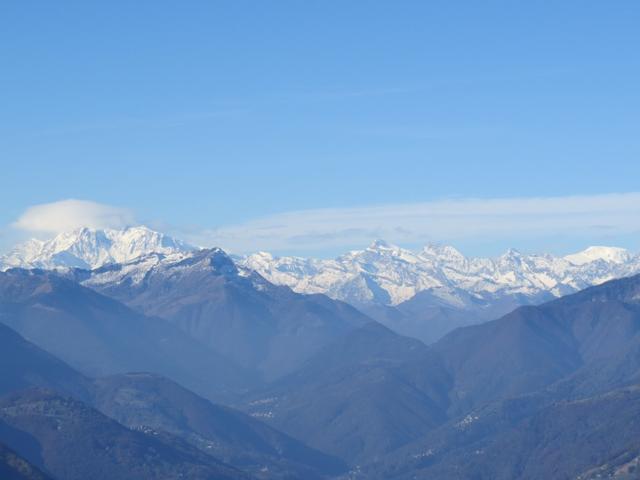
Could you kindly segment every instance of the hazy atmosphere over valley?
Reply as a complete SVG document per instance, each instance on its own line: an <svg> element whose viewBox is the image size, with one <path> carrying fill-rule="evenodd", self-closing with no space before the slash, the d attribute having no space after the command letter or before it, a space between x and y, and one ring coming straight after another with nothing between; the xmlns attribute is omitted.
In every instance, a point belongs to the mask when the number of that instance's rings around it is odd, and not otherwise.
<svg viewBox="0 0 640 480"><path fill-rule="evenodd" d="M0 87L0 476L1 480L640 480L640 29L640 3L621 2L364 2L227 1L91 3L62 0L36 3L8 1L0 7Z"/></svg>

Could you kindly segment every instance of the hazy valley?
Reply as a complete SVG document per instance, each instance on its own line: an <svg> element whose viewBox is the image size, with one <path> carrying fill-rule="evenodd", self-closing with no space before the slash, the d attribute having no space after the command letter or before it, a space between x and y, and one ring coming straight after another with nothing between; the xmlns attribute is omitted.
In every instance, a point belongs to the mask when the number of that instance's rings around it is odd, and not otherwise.
<svg viewBox="0 0 640 480"><path fill-rule="evenodd" d="M4 258L0 282L1 360L0 443L7 448L2 467L22 471L9 478L162 478L387 478L591 478L599 473L630 479L640 456L638 417L640 382L640 276L633 276L639 259L620 249L601 248L562 258L509 253L497 259L467 259L446 247L415 253L380 243L332 261L276 258L263 254L235 258L218 249L199 250L141 226L116 233L83 229L40 244L32 251L33 242ZM405 300L393 295L400 290L418 292ZM418 331L407 331L405 318L410 318Z"/></svg>

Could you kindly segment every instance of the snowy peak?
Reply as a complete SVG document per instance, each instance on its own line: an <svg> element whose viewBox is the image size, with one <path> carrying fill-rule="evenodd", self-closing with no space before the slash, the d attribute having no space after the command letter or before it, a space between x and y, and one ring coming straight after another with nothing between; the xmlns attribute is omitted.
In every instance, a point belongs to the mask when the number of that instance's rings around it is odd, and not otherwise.
<svg viewBox="0 0 640 480"><path fill-rule="evenodd" d="M30 240L0 259L0 271L13 267L54 269L65 268L101 269L93 277L93 282L127 281L133 284L142 281L148 272L167 270L175 273L182 268L249 279L259 284L263 278L276 285L285 285L299 293L313 294L321 293L357 306L373 304L396 305L412 298L422 291L452 306L503 298L536 298L542 294L559 296L613 279L640 273L640 258L621 248L609 247L590 247L580 252L563 257L525 254L513 249L496 258L466 257L452 246L431 244L415 251L377 240L364 249L351 251L331 260L295 257L280 257L264 252L242 257L229 257L219 249L198 250L182 242L143 226L119 230L83 228L72 232L63 233L48 241Z"/></svg>
<svg viewBox="0 0 640 480"><path fill-rule="evenodd" d="M622 248L601 246L592 246L580 252L565 256L565 259L574 265L582 265L601 260L608 263L621 264L628 262L632 258L632 254L627 250Z"/></svg>
<svg viewBox="0 0 640 480"><path fill-rule="evenodd" d="M194 247L143 226L125 228L121 230L82 228L69 232L64 232L47 241L31 240L18 246L10 253L0 258L0 270L5 270L12 267L52 269L57 268L77 268L94 269L110 263L124 263L151 253L169 254L192 251Z"/></svg>
<svg viewBox="0 0 640 480"><path fill-rule="evenodd" d="M435 244L428 244L418 253L423 258L427 258L437 262L444 262L449 264L461 266L467 261L466 257L454 247L445 245Z"/></svg>
<svg viewBox="0 0 640 480"><path fill-rule="evenodd" d="M439 257L460 258L464 258L463 254L455 248L451 246L431 243L423 247L422 252L424 255L431 256Z"/></svg>
<svg viewBox="0 0 640 480"><path fill-rule="evenodd" d="M232 258L220 248L211 248L168 254L152 253L127 262L109 264L93 270L89 277L83 277L82 283L86 286L104 291L121 286L125 288L132 288L151 283L163 283L168 288L188 277L195 290L200 287L199 282L208 282L212 277L223 278L229 282L249 284L258 291L264 291L270 288L276 288L253 270L236 264Z"/></svg>
<svg viewBox="0 0 640 480"><path fill-rule="evenodd" d="M410 299L418 293L425 291L451 305L463 304L471 298L481 301L491 298L519 297L534 298L544 295L560 296L615 278L640 273L640 257L632 255L624 249L611 247L591 247L580 253L563 257L524 254L512 248L497 258L482 258L466 257L455 248L447 245L430 244L417 251L404 249L378 239L363 250L351 251L333 260L309 259L293 257L273 257L262 253L236 259L238 263L256 271L273 283L286 285L299 293L324 293L333 298L357 305L376 303L390 305L396 305Z"/></svg>

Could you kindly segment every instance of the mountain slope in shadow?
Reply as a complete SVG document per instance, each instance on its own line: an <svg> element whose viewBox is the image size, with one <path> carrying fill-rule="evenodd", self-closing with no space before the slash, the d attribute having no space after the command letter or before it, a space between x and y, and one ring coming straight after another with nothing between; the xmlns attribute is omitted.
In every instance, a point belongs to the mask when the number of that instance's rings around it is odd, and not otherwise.
<svg viewBox="0 0 640 480"><path fill-rule="evenodd" d="M15 452L4 444L0 443L0 478L4 480L52 480L51 477L47 476L37 468L21 457Z"/></svg>
<svg viewBox="0 0 640 480"><path fill-rule="evenodd" d="M343 458L351 463L365 460L389 451L419 437L447 419L446 411L449 403L447 395L451 381L437 358L419 341L397 335L378 323L372 322L324 349L307 362L300 370L277 381L262 391L254 392L245 399L244 408L251 413L310 445Z"/></svg>
<svg viewBox="0 0 640 480"><path fill-rule="evenodd" d="M85 374L95 376L136 371L153 371L169 377L209 397L222 397L233 392L242 391L255 381L254 375L196 341L167 321L142 315L116 301L53 273L41 271L11 270L0 274L0 322L8 325L30 341L58 357Z"/></svg>
<svg viewBox="0 0 640 480"><path fill-rule="evenodd" d="M210 455L251 473L255 478L276 479L294 478L317 479L335 475L346 471L346 466L342 461L313 449L251 417L234 409L213 404L167 379L151 374L129 374L96 379L93 390L94 404L98 410L130 428L150 428L157 431L164 431L181 438Z"/></svg>
<svg viewBox="0 0 640 480"><path fill-rule="evenodd" d="M315 352L350 331L371 320L348 304L332 300L323 295L304 295L295 293L287 287L273 285L255 272L236 266L232 259L220 249L201 250L188 258L161 258L154 262L145 257L134 264L108 266L90 273L76 272L77 278L84 278L84 284L145 314L166 319L200 342L246 368L257 371L267 379L273 379L293 371Z"/></svg>
<svg viewBox="0 0 640 480"><path fill-rule="evenodd" d="M5 425L0 427L0 440L10 445L19 453L53 476L67 480L83 480L90 478L98 480L137 479L170 479L187 478L199 480L231 480L248 479L247 475L232 467L217 461L178 438L159 432L130 430L79 401L44 390L28 390L10 394L0 399L0 420ZM33 458L33 451L39 452L39 458Z"/></svg>

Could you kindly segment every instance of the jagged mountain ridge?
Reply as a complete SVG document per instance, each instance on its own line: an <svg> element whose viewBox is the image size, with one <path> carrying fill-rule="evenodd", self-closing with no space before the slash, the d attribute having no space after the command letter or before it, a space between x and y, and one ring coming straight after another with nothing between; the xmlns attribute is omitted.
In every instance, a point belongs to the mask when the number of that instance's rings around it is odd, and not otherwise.
<svg viewBox="0 0 640 480"><path fill-rule="evenodd" d="M130 264L111 265L91 271L74 271L77 280L82 281L84 285L149 316L162 318L177 326L197 341L244 367L270 378L292 371L302 361L323 346L349 331L371 320L354 307L321 295L301 295L284 286L274 285L252 270L236 265L226 253L219 249L202 249L187 257L152 254Z"/></svg>
<svg viewBox="0 0 640 480"><path fill-rule="evenodd" d="M60 358L83 373L91 376L112 374L130 371L152 371L163 374L208 396L217 396L237 389L243 391L252 381L253 375L226 358L210 350L165 320L142 315L114 300L51 271L14 269L0 273L0 323L13 329L28 340Z"/></svg>
<svg viewBox="0 0 640 480"><path fill-rule="evenodd" d="M637 435L621 435L625 422L638 418L640 370L640 275L612 281L538 306L521 307L503 318L479 325L457 329L429 348L374 324L367 325L315 355L301 369L259 391L249 392L244 407L247 411L295 437L304 438L311 446L341 456L355 465L353 479L468 478L573 478L592 467L602 465L615 455L637 452ZM518 469L529 456L538 459L526 468L536 474L519 474ZM615 423L608 420L614 411L624 412L625 420ZM495 404L515 399L515 403L503 409ZM544 460L547 453L556 451L554 461ZM564 469L568 475L554 475L554 469ZM561 426L554 422L557 415L562 417ZM611 391L615 405L607 402ZM632 388L615 394L616 388ZM423 475L420 470L435 467ZM488 455L479 456L486 446ZM638 429L637 421L629 428Z"/></svg>
<svg viewBox="0 0 640 480"><path fill-rule="evenodd" d="M488 416L478 412L493 402L547 390L544 397L551 402L583 400L640 380L638 362L640 322L640 276L610 282L538 307L524 307L499 320L483 325L461 329L430 347L396 335L374 323L357 328L358 320L329 330L322 343L326 346L301 365L298 357L292 372L257 392L249 392L247 413L286 431L291 436L346 459L355 470L380 457L394 472L372 465L384 478L403 478L396 465L407 463L392 452L406 447L411 459L433 450L431 442L447 441L448 434ZM157 310L190 334L209 339L212 347L237 346L238 342L216 342L222 331L236 339L250 339L262 326L278 327L258 339L260 344L272 345L271 339L294 340L256 360L256 367L278 350L288 352L310 333L307 327L324 326L336 313L347 314L354 309L321 295L297 295L286 287L273 285L257 273L237 265L221 250L204 250L176 261L172 255L153 254L131 263L109 265L93 271L71 271L66 274L144 311ZM0 275L7 280L0 309L13 317L12 312L38 310L34 318L50 321L56 319L43 313L84 305L71 291L105 305L113 303L53 272L14 270ZM514 437L501 431L495 441L487 436L492 452L502 452L514 440L525 447L555 438L557 431L545 418L555 419L557 410L546 412L537 408L525 422L544 435ZM138 374L106 391L137 400L183 398L179 390L159 388L157 397L149 384L133 397L130 380L139 379ZM158 404L157 425L173 426L169 433L189 434L171 402ZM576 474L609 461L609 454L596 458L580 455L580 464L563 466ZM472 444L451 457L439 460L439 469L457 468L459 458L472 458L478 448ZM129 409L120 420L132 427L149 421ZM612 407L612 412L624 408L630 418L637 418L637 403L624 401ZM599 425L603 420L598 403L583 413ZM38 416L26 415L17 420L27 429L39 427ZM562 413L569 424L583 417L582 403L575 403L580 410ZM156 266L140 278L139 265L156 262ZM636 444L620 444L615 447L634 455ZM486 462L469 462L473 476ZM493 469L476 478L500 478ZM54 398L43 403L57 409L61 404ZM211 326L212 336L202 335L202 328ZM604 436L615 436L617 427ZM201 458L193 450L189 458ZM556 449L556 443L549 443L548 449ZM43 435L58 434L45 429ZM410 467L421 470L422 463ZM429 455L424 462L436 460ZM150 338L147 334L131 336ZM550 478L538 475L527 478Z"/></svg>
<svg viewBox="0 0 640 480"><path fill-rule="evenodd" d="M0 324L0 453L0 479L5 480L46 480L28 462L52 473L63 468L72 469L56 479L71 478L78 474L69 458L81 450L82 465L77 468L96 470L94 474L107 475L123 468L137 468L149 460L144 455L137 459L126 450L132 439L125 427L138 437L133 446L143 439L138 434L161 441L163 445L152 465L145 467L152 469L179 453L186 453L201 466L219 466L221 461L247 473L254 479L281 480L295 478L318 480L330 474L342 472L346 467L342 461L312 449L288 436L232 408L212 403L169 379L156 374L141 372L90 378L30 342L8 327ZM148 471L134 478L201 478L187 475L187 471L177 472L175 476L161 475ZM100 448L99 444L110 434L97 426L105 423L105 414L110 420L106 429L119 434L107 439L109 448ZM31 419L22 425L10 426L18 409ZM2 405L7 398L13 398L9 411L3 410ZM109 452L119 451L123 455L108 458ZM54 432L44 426L53 420ZM112 470L102 471L105 460ZM220 479L227 477L211 475L203 478ZM243 473L228 478L247 478ZM19 476L14 470L19 469L25 476ZM108 478L123 478L114 474Z"/></svg>
<svg viewBox="0 0 640 480"><path fill-rule="evenodd" d="M590 247L581 252L563 257L546 254L522 254L513 248L497 258L466 257L452 246L428 245L419 251L412 251L377 240L364 250L352 251L333 260L310 259L297 257L277 257L261 252L237 259L239 263L258 272L273 283L284 284L301 293L322 293L355 305L398 305L412 298L419 292L427 291L444 304L463 309L474 302L488 302L508 296L520 295L533 298L545 292L557 297L616 278L627 276L640 272L640 257L620 248L610 247Z"/></svg>
<svg viewBox="0 0 640 480"><path fill-rule="evenodd" d="M137 226L123 229L96 229L84 227L70 232L64 232L47 241L32 239L16 247L9 253L0 257L0 271L12 268L40 268L44 269L67 268L77 268L94 269L110 263L125 263L152 252L166 254L187 253L195 247L144 226Z"/></svg>
<svg viewBox="0 0 640 480"><path fill-rule="evenodd" d="M0 398L0 439L38 467L62 480L83 480L90 478L97 480L161 479L226 480L249 480L249 476L239 470L219 461L181 440L163 432L148 433L141 430L131 430L104 415L88 405L72 398L59 395L52 391L31 389L11 393Z"/></svg>
<svg viewBox="0 0 640 480"><path fill-rule="evenodd" d="M233 257L237 265L257 272L274 284L288 286L298 293L312 294L321 293L357 306L383 305L395 306L411 299L418 293L427 291L431 297L444 305L460 309L472 308L508 297L520 296L531 300L547 294L557 297L616 278L627 276L640 272L640 256L617 247L590 247L582 251L562 257L548 254L524 254L512 249L497 258L467 257L451 246L430 244L418 251L406 249L378 240L365 249L352 251L333 259L275 256L265 252ZM192 255L197 248L143 226L120 230L83 228L72 232L63 233L48 241L30 240L0 258L0 271L12 268L79 268L92 270L110 264L126 264L129 271L141 278L160 261L170 258L175 261ZM525 300L518 303L532 303Z"/></svg>
<svg viewBox="0 0 640 480"><path fill-rule="evenodd" d="M217 459L249 473L255 480L288 480L294 478L317 480L342 473L346 470L346 464L340 460L308 447L304 444L235 409L210 402L166 378L148 373L131 373L95 379L93 386L93 406L103 414L134 430L149 429L174 435Z"/></svg>

